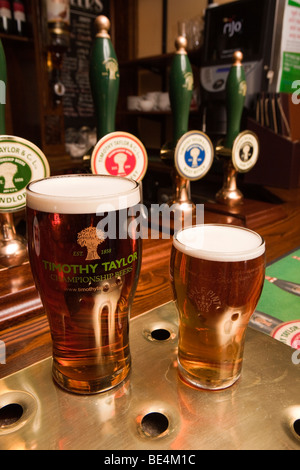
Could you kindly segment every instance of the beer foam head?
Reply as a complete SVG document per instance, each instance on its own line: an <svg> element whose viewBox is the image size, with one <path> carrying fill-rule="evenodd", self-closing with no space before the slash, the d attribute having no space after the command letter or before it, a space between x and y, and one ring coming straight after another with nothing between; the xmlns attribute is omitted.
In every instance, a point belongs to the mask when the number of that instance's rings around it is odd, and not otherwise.
<svg viewBox="0 0 300 470"><path fill-rule="evenodd" d="M230 262L244 261L257 258L265 253L265 243L262 237L255 232L244 228L230 225L205 224L187 228L180 231L174 236L174 244L175 248L189 256L213 261Z"/></svg>
<svg viewBox="0 0 300 470"><path fill-rule="evenodd" d="M66 214L99 214L128 208L140 203L140 187L135 181L124 178L113 176L89 175L69 175L48 178L33 182L27 187L26 198L27 206L33 209L43 212Z"/></svg>

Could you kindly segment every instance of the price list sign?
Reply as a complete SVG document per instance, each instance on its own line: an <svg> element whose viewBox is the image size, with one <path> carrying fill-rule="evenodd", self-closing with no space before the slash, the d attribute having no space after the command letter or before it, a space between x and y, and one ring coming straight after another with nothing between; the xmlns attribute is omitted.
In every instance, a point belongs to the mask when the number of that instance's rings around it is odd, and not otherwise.
<svg viewBox="0 0 300 470"><path fill-rule="evenodd" d="M89 79L90 55L92 45L94 38L94 23L97 16L102 15L109 16L110 11L109 4L109 0L71 0L71 45L64 58L62 80L66 88L66 94L64 98L64 107L65 125L66 129L71 128L79 129L84 126L94 127L94 108Z"/></svg>

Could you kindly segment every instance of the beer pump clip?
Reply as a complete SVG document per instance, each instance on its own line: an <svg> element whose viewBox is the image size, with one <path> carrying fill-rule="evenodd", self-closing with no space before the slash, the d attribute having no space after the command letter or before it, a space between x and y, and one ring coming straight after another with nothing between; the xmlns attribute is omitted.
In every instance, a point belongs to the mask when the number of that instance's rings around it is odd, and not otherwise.
<svg viewBox="0 0 300 470"><path fill-rule="evenodd" d="M48 161L43 153L32 143L24 139L18 137L6 135L5 117L6 89L7 74L6 69L6 60L4 50L0 39L0 82L5 92L5 96L1 96L0 101L0 269L5 269L21 265L28 260L27 255L27 241L16 232L13 214L26 208L26 187L31 181L43 178L49 176L50 172Z"/></svg>
<svg viewBox="0 0 300 470"><path fill-rule="evenodd" d="M214 157L214 151L212 143L207 135L198 130L188 131L190 108L193 92L194 80L192 68L187 53L187 39L183 36L179 36L175 41L176 52L172 62L170 76L170 97L173 120L173 140L172 144L166 144L161 151L161 159L168 164L173 165L173 174L175 190L173 198L167 203L170 205L176 204L179 206L183 216L191 213L195 215L195 205L191 199L191 181L197 181L203 178L208 172L212 165Z"/></svg>
<svg viewBox="0 0 300 470"><path fill-rule="evenodd" d="M259 142L257 137L253 132L249 131L240 132L241 122L244 104L247 91L247 87L244 69L242 64L243 56L242 52L236 51L233 56L233 63L226 84L227 118L227 134L224 143L220 143L216 148L216 157L224 161L224 179L223 186L216 196L217 202L231 207L239 205L243 203L244 196L237 186L237 177L239 173L245 173L250 171L256 164L259 156Z"/></svg>
<svg viewBox="0 0 300 470"><path fill-rule="evenodd" d="M92 152L91 161L90 161L92 173L125 177L133 179L138 182L141 182L147 170L148 164L148 157L145 147L139 139L130 133L115 131L116 110L118 101L120 76L118 60L109 34L110 26L110 20L106 17L101 15L96 18L95 24L97 32L95 41L92 50L90 68L90 79L92 92L96 113L98 142Z"/></svg>

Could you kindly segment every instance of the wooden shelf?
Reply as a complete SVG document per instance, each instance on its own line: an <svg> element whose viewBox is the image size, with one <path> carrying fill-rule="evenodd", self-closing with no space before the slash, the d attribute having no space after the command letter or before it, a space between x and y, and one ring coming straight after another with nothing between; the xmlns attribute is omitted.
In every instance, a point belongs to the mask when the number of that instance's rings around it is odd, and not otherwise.
<svg viewBox="0 0 300 470"><path fill-rule="evenodd" d="M156 56L151 56L122 62L119 64L120 68L142 68L150 70L156 73L163 73L166 67L170 66L172 60L174 56L174 52L169 54L165 54Z"/></svg>
<svg viewBox="0 0 300 470"><path fill-rule="evenodd" d="M161 117L165 116L169 116L173 115L171 110L167 111L148 111L150 112L142 111L137 111L122 110L118 111L118 115L145 117L150 117L152 116L157 117L161 116ZM189 112L192 117L193 115L197 115L198 111L199 110L194 110Z"/></svg>
<svg viewBox="0 0 300 470"><path fill-rule="evenodd" d="M0 39L4 39L5 41L9 41L24 42L33 43L33 38L28 36L18 36L18 35L2 33L0 31Z"/></svg>
<svg viewBox="0 0 300 470"><path fill-rule="evenodd" d="M120 62L120 68L142 68L150 70L156 73L163 73L166 68L170 66L175 53L167 53L169 54L164 54L139 58L133 60ZM188 55L192 65L200 66L200 59L201 51L188 51Z"/></svg>

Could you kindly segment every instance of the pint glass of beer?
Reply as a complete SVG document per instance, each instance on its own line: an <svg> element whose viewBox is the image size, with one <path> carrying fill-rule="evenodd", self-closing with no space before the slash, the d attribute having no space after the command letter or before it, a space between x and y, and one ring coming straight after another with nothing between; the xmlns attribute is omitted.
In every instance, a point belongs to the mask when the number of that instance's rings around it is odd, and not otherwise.
<svg viewBox="0 0 300 470"><path fill-rule="evenodd" d="M123 381L128 375L131 364L129 342L129 316L139 276L141 256L140 239L137 234L133 207L140 203L140 189L136 182L123 178L94 175L71 175L49 178L31 183L27 189L27 222L29 253L33 275L49 321L53 344L53 378L63 389L80 394L91 394L109 390Z"/></svg>
<svg viewBox="0 0 300 470"><path fill-rule="evenodd" d="M237 381L241 374L246 330L250 319L255 310L263 288L265 268L265 243L261 236L250 230L228 225L204 225L183 229L174 236L171 259L171 277L174 294L180 317L179 326L178 372L183 381L196 387L211 390L217 390L229 387Z"/></svg>

